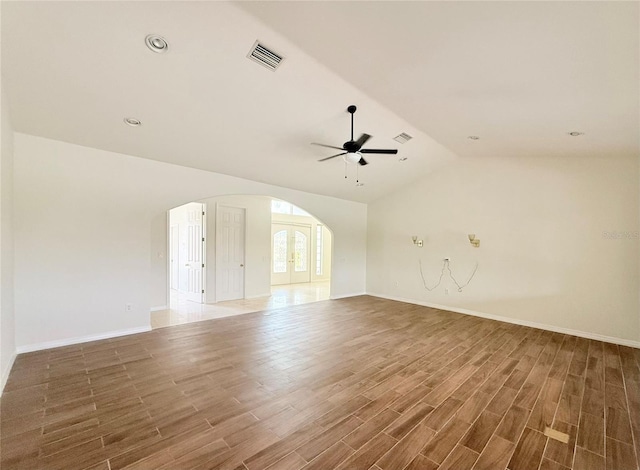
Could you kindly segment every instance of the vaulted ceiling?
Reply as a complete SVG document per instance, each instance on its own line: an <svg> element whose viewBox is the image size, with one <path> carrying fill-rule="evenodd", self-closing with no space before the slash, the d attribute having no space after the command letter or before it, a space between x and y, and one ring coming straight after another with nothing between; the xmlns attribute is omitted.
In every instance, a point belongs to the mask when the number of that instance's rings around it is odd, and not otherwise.
<svg viewBox="0 0 640 470"><path fill-rule="evenodd" d="M639 50L638 2L66 2L2 2L2 80L9 99L13 126L16 131L367 203L378 198L456 158L544 156L562 158L597 156L612 158L638 157L640 137ZM367 146L399 149L398 156L372 155L357 176L366 185L356 188L356 167L337 158L320 164L316 161L334 151L308 145L316 141L339 146L350 137L347 106L356 103L355 132L374 135ZM286 57L275 73L245 58L256 39ZM145 46L144 39L151 32L167 38L168 52L156 55ZM123 124L123 117L137 117L143 124L136 129ZM404 145L391 139L403 131L414 137ZM577 138L568 135L572 130L585 133Z"/></svg>

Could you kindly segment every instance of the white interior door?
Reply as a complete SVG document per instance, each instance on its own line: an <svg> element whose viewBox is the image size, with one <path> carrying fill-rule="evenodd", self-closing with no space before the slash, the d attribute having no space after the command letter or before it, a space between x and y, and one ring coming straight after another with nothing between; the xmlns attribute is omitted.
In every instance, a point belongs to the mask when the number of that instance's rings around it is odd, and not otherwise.
<svg viewBox="0 0 640 470"><path fill-rule="evenodd" d="M187 281L186 288L187 300L202 303L204 291L203 288L203 273L204 269L203 252L204 237L203 236L203 204L193 204L193 208L189 208L186 226L186 257L185 264Z"/></svg>
<svg viewBox="0 0 640 470"><path fill-rule="evenodd" d="M216 301L244 299L244 275L245 253L245 209L219 205L217 209L216 226Z"/></svg>
<svg viewBox="0 0 640 470"><path fill-rule="evenodd" d="M272 251L271 284L276 285L296 283L310 282L310 227L300 225L272 224Z"/></svg>

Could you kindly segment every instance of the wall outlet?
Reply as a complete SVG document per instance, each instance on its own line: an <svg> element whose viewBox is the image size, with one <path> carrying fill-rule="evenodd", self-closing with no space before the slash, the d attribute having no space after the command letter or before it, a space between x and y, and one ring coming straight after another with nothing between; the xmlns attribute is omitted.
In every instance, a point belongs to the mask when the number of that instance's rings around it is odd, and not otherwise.
<svg viewBox="0 0 640 470"><path fill-rule="evenodd" d="M132 311L133 307L133 305L129 303L128 303L126 304L125 305L125 311Z"/></svg>
<svg viewBox="0 0 640 470"><path fill-rule="evenodd" d="M449 295L449 289L447 288L446 287L444 291L445 295Z"/></svg>
<svg viewBox="0 0 640 470"><path fill-rule="evenodd" d="M399 286L399 282L397 281L394 282L395 287L398 287Z"/></svg>

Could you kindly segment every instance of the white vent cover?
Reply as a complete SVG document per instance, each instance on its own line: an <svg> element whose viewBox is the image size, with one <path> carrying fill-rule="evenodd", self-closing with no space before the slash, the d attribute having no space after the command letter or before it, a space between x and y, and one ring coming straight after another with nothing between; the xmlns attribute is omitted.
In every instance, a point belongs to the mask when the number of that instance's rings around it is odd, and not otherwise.
<svg viewBox="0 0 640 470"><path fill-rule="evenodd" d="M407 142L412 139L412 136L409 135L403 132L403 133L400 134L393 139L394 140L402 144L406 143Z"/></svg>
<svg viewBox="0 0 640 470"><path fill-rule="evenodd" d="M260 64L273 71L275 71L282 62L284 58L261 44L256 39L256 41L250 50L246 57Z"/></svg>

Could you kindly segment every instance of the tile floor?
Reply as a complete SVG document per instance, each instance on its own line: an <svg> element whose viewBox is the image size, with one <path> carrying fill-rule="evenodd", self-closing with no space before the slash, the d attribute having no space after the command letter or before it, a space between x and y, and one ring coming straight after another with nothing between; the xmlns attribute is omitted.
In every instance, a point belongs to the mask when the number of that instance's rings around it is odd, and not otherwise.
<svg viewBox="0 0 640 470"><path fill-rule="evenodd" d="M317 282L272 286L271 295L258 298L227 301L213 304L204 304L188 301L184 295L175 290L171 290L170 297L170 308L165 310L151 312L151 325L153 329L195 322L266 310L270 310L330 299L330 281Z"/></svg>

